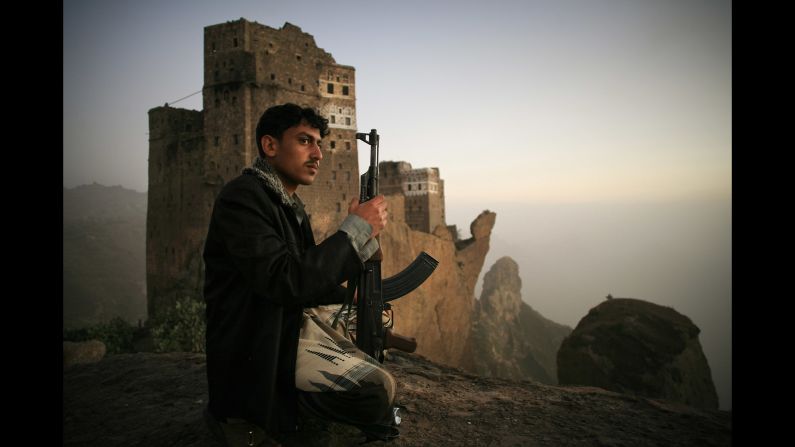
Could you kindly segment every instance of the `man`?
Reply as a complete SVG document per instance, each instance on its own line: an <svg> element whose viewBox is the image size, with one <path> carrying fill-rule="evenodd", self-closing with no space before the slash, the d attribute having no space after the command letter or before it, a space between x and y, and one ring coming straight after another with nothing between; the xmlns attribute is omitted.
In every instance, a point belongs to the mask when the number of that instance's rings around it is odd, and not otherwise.
<svg viewBox="0 0 795 447"><path fill-rule="evenodd" d="M325 323L316 306L343 303L347 289L341 284L360 273L364 263L379 247L375 238L387 223L386 203L382 195L360 205L355 197L349 205L349 214L338 231L317 246L304 206L296 192L299 185L312 185L323 158L321 141L328 133L327 120L309 108L286 104L268 108L261 117L255 131L259 157L239 176L227 183L216 198L204 250L207 330L206 345L209 398L207 420L212 431L228 445L258 445L274 433L298 429L298 412L358 426L370 436L388 438L396 385L392 376Z"/></svg>

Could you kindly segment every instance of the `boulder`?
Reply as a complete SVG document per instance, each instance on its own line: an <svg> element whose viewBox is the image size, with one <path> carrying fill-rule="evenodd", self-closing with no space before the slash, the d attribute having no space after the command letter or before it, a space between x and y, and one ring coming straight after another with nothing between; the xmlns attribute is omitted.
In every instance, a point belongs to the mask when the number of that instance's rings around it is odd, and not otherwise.
<svg viewBox="0 0 795 447"><path fill-rule="evenodd" d="M699 330L690 319L671 308L633 298L614 298L603 302L589 311L573 331L563 342L557 356L558 378L561 385L584 385L595 386L618 392L675 401L696 407L718 409L718 399L708 363L698 339Z"/></svg>

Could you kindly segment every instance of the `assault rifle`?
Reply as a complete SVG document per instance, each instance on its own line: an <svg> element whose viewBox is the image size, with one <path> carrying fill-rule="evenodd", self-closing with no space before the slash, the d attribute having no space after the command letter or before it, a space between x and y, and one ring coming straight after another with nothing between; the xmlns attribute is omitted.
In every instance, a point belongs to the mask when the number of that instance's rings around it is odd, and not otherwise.
<svg viewBox="0 0 795 447"><path fill-rule="evenodd" d="M364 264L364 268L358 279L354 278L349 281L346 301L336 316L332 326L336 327L337 321L344 308L352 306L354 290L358 290L356 317L356 333L355 342L358 348L383 364L385 348L395 348L412 353L416 348L415 338L401 336L392 331L391 301L404 296L418 287L432 274L439 262L423 251L404 271L382 281L381 268L383 256L380 246L378 251ZM370 145L370 167L361 177L359 202L363 203L378 195L378 156L379 136L375 128L368 133L357 133L356 138ZM391 315L385 327L383 316L385 311Z"/></svg>

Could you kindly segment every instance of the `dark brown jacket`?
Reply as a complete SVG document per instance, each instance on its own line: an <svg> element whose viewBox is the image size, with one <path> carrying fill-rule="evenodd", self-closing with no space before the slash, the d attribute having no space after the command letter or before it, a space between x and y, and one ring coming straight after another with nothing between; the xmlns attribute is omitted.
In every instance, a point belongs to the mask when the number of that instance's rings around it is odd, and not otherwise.
<svg viewBox="0 0 795 447"><path fill-rule="evenodd" d="M290 206L254 175L243 174L225 185L215 202L204 250L206 315L207 319L206 352L210 410L218 418L234 417L247 419L271 432L296 429L296 408L295 367L302 308L342 302L346 289L339 284L360 273L362 263L345 233L340 230L316 246L308 218L300 206ZM296 214L304 216L300 224Z"/></svg>

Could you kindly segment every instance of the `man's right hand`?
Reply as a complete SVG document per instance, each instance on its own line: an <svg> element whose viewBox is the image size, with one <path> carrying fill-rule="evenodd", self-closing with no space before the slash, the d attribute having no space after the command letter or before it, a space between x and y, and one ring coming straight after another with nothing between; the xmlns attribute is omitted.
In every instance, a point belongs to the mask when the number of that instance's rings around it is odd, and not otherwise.
<svg viewBox="0 0 795 447"><path fill-rule="evenodd" d="M387 223L387 203L383 195L378 195L366 202L360 204L357 198L353 198L350 203L348 210L349 214L353 214L357 215L366 221L371 226L372 230L371 238L376 237L385 227Z"/></svg>

